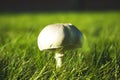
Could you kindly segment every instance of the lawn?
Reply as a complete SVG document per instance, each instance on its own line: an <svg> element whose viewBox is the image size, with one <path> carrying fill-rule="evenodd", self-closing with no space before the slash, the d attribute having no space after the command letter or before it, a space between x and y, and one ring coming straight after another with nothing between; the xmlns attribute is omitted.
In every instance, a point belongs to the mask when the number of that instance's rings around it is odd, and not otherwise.
<svg viewBox="0 0 120 80"><path fill-rule="evenodd" d="M120 12L52 12L46 13L48 12L42 13L0 13L0 80L120 80ZM54 52L48 52L42 51L42 52L38 49L37 42L37 38L40 32L45 26L49 24L53 24L54 23L71 23L75 25L85 36L84 46L82 48L73 50L66 51L63 65L60 69L56 69L54 56Z"/></svg>

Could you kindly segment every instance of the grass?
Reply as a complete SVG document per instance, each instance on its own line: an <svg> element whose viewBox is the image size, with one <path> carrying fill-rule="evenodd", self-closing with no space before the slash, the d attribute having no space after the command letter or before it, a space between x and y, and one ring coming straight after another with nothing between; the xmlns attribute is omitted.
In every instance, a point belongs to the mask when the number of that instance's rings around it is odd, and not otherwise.
<svg viewBox="0 0 120 80"><path fill-rule="evenodd" d="M2 12L0 15L0 80L120 80L120 36L119 38L120 32L120 12L65 12L63 13L12 13L8 14L8 13L3 14ZM65 56L63 65L61 69L56 70L55 65L54 53L52 52L42 52L38 49L37 42L37 38L39 33L44 27L45 26L52 23L59 23L57 22L62 23L67 23L65 22L73 23L77 28L81 30L86 37L85 44L82 49L71 50L65 52Z"/></svg>

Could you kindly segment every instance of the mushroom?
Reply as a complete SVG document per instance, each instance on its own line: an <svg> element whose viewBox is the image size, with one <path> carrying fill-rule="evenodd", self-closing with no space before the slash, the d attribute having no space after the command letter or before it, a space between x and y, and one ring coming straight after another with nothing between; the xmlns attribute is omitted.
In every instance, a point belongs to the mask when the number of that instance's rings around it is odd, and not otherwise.
<svg viewBox="0 0 120 80"><path fill-rule="evenodd" d="M51 50L56 52L55 56L56 62L56 68L58 68L62 66L62 59L64 56L64 51L76 48L78 48L82 47L83 41L83 36L82 34L73 24L69 23L58 23L54 24L51 24L46 26L40 33L38 37L38 46L40 50L40 51Z"/></svg>

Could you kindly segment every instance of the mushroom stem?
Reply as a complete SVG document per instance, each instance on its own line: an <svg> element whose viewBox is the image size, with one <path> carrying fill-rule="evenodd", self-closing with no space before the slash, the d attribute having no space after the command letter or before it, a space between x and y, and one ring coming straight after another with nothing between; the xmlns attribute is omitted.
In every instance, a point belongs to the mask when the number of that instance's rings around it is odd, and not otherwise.
<svg viewBox="0 0 120 80"><path fill-rule="evenodd" d="M65 54L60 53L56 53L55 55L56 63L56 68L60 68L62 65L62 59L64 55Z"/></svg>

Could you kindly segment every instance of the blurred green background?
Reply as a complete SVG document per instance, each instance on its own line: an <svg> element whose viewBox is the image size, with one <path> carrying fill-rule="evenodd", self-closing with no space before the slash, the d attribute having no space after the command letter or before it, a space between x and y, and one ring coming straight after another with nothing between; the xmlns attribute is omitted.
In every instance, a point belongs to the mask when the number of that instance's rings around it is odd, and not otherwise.
<svg viewBox="0 0 120 80"><path fill-rule="evenodd" d="M109 80L119 80L120 78L120 53L119 55L120 49L120 12L118 11L106 11L90 12L84 11L86 12L52 12L30 13L1 13L0 16L0 79L3 80L57 80ZM71 23L73 24L85 35L86 39L85 38L85 43L82 49L66 51L65 54L66 55L65 60L63 64L63 66L60 70L56 70L55 66L54 53L52 52L42 52L38 49L37 42L37 38L40 32L45 26L49 24L53 24L54 23Z"/></svg>

